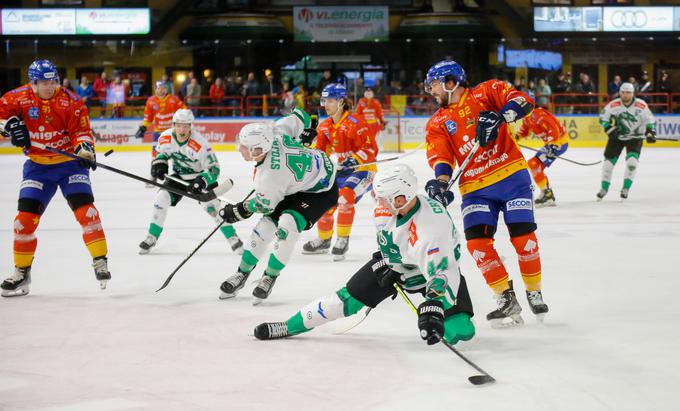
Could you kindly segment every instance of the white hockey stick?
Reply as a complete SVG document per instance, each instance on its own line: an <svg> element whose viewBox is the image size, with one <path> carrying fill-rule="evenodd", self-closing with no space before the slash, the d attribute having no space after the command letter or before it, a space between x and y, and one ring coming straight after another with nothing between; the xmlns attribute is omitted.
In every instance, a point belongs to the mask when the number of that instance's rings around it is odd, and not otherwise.
<svg viewBox="0 0 680 411"><path fill-rule="evenodd" d="M474 156L477 150L480 146L479 142L476 141L470 152L459 167L456 174L449 182L446 191L449 191L453 185L461 176L467 166Z"/></svg>
<svg viewBox="0 0 680 411"><path fill-rule="evenodd" d="M418 146L414 149L401 155L388 158L368 163L362 163L354 166L346 167L349 168L354 169L362 167L367 166L389 162L397 160L402 159L415 153L420 151L420 150L426 143L425 141Z"/></svg>

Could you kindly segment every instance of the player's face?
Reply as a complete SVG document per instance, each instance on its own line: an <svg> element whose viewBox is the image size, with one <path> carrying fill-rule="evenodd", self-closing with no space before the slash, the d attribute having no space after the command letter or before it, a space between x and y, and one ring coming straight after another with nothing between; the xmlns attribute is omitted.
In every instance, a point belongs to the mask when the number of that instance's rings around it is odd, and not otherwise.
<svg viewBox="0 0 680 411"><path fill-rule="evenodd" d="M168 94L167 90L165 86L157 86L155 92L156 96L160 98L164 97Z"/></svg>
<svg viewBox="0 0 680 411"><path fill-rule="evenodd" d="M37 80L33 85L34 92L38 95L39 98L47 100L51 98L55 95L58 85L58 83L53 80Z"/></svg>
<svg viewBox="0 0 680 411"><path fill-rule="evenodd" d="M373 98L374 96L374 95L373 91L372 91L368 90L370 91L365 91L364 96L365 98L369 100Z"/></svg>
<svg viewBox="0 0 680 411"><path fill-rule="evenodd" d="M450 101L449 97L449 93L457 87L454 81L450 81L445 84L439 80L435 80L430 83L425 87L425 91L434 97L437 102L441 107L445 107L449 105L458 102L456 101ZM452 99L454 97L452 93L451 95Z"/></svg>
<svg viewBox="0 0 680 411"><path fill-rule="evenodd" d="M324 108L326 112L327 115L332 116L333 116L338 113L338 111L341 107L340 100L331 98L321 98L320 103Z"/></svg>
<svg viewBox="0 0 680 411"><path fill-rule="evenodd" d="M620 91L620 97L622 101L624 104L628 104L632 101L634 94L633 92L627 91Z"/></svg>
<svg viewBox="0 0 680 411"><path fill-rule="evenodd" d="M191 134L191 124L178 123L174 123L174 128L175 134L179 142L184 142L188 140L190 138Z"/></svg>
<svg viewBox="0 0 680 411"><path fill-rule="evenodd" d="M264 156L264 151L260 148L254 148L252 151L247 147L243 145L239 145L239 151L245 161L254 161L258 162L262 160Z"/></svg>
<svg viewBox="0 0 680 411"><path fill-rule="evenodd" d="M388 209L393 214L400 213L400 210L407 204L406 197L402 195L400 195L391 200L387 198L383 197L376 197L377 200L380 206Z"/></svg>

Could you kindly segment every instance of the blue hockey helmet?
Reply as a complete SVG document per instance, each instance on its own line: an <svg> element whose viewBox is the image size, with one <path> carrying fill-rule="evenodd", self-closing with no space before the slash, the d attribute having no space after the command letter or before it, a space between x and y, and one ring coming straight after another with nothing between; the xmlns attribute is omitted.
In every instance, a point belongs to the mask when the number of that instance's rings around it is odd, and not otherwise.
<svg viewBox="0 0 680 411"><path fill-rule="evenodd" d="M321 96L322 99L328 98L333 99L339 99L348 96L346 87L342 84L336 83L331 83L326 85L322 91Z"/></svg>
<svg viewBox="0 0 680 411"><path fill-rule="evenodd" d="M454 61L443 60L437 63L428 70L424 84L428 91L434 81L440 81L443 86L447 80L452 80L458 84L465 84L467 81L466 73L462 66Z"/></svg>
<svg viewBox="0 0 680 411"><path fill-rule="evenodd" d="M59 81L59 76L56 65L49 60L42 59L40 60L36 60L29 66L28 71L28 77L31 82L35 82L39 80L52 80L58 83Z"/></svg>

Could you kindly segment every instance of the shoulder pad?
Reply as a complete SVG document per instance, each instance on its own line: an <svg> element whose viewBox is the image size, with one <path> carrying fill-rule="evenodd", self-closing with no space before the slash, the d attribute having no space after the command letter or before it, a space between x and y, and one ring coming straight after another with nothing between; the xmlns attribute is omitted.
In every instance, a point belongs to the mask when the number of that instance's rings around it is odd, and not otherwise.
<svg viewBox="0 0 680 411"><path fill-rule="evenodd" d="M201 149L202 145L192 138L193 139L190 139L188 143L188 147L189 147L196 152L199 152Z"/></svg>
<svg viewBox="0 0 680 411"><path fill-rule="evenodd" d="M621 101L619 99L615 99L610 103L610 107L617 107L622 105Z"/></svg>

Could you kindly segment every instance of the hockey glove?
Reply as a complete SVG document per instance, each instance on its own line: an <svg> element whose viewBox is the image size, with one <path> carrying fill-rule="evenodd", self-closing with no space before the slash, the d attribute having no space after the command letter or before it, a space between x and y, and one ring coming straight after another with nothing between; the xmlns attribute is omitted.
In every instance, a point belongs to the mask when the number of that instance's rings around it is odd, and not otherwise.
<svg viewBox="0 0 680 411"><path fill-rule="evenodd" d="M135 135L136 138L138 139L142 139L144 136L147 130L147 127L143 125L139 127Z"/></svg>
<svg viewBox="0 0 680 411"><path fill-rule="evenodd" d="M387 122L383 121L379 124L381 125L381 130L385 130L387 126Z"/></svg>
<svg viewBox="0 0 680 411"><path fill-rule="evenodd" d="M78 161L81 166L85 168L90 168L94 171L97 167L96 162L96 156L93 144L89 142L81 142L76 146L74 150L74 154L79 157Z"/></svg>
<svg viewBox="0 0 680 411"><path fill-rule="evenodd" d="M391 269L385 259L381 259L374 263L371 267L378 283L382 288L392 289L395 282L400 282L401 274Z"/></svg>
<svg viewBox="0 0 680 411"><path fill-rule="evenodd" d="M208 186L207 182L203 176L199 175L194 179L188 187L188 191L191 193L195 194L199 194L203 192L207 187Z"/></svg>
<svg viewBox="0 0 680 411"><path fill-rule="evenodd" d="M612 126L604 131L607 133L609 139L618 139L620 135L620 133L618 130L616 126Z"/></svg>
<svg viewBox="0 0 680 411"><path fill-rule="evenodd" d="M446 207L453 202L454 198L454 193L448 190L447 191L448 182L442 180L436 179L431 179L426 183L425 190L429 197L437 201L442 204Z"/></svg>
<svg viewBox="0 0 680 411"><path fill-rule="evenodd" d="M546 151L545 152L545 156L547 159L554 160L557 156L556 151L558 150L558 146L553 144L550 144L545 146Z"/></svg>
<svg viewBox="0 0 680 411"><path fill-rule="evenodd" d="M232 224L246 219L250 217L253 213L247 210L243 202L240 202L236 204L227 204L219 213L221 218L227 223Z"/></svg>
<svg viewBox="0 0 680 411"><path fill-rule="evenodd" d="M653 130L647 130L645 134L646 140L647 143L651 144L656 143L657 139L656 138L656 132Z"/></svg>
<svg viewBox="0 0 680 411"><path fill-rule="evenodd" d="M318 133L317 133L316 129L312 128L307 128L303 130L303 131L299 136L301 144L305 147L310 147L312 144Z"/></svg>
<svg viewBox="0 0 680 411"><path fill-rule="evenodd" d="M349 157L348 157L342 162L338 165L340 166L339 173L345 175L353 173L355 170L359 165L359 161L355 158L351 156Z"/></svg>
<svg viewBox="0 0 680 411"><path fill-rule="evenodd" d="M503 121L502 117L497 113L493 111L481 111L477 120L476 131L476 137L479 142L481 147L485 147L490 143L497 139L498 135L499 129Z"/></svg>
<svg viewBox="0 0 680 411"><path fill-rule="evenodd" d="M428 300L419 305L418 310L418 325L420 332L421 338L426 341L428 345L432 345L438 343L444 334L444 309L442 303L436 300Z"/></svg>
<svg viewBox="0 0 680 411"><path fill-rule="evenodd" d="M168 162L165 158L157 158L152 161L151 166L151 171L150 173L152 178L159 179L163 179L168 172L169 171Z"/></svg>
<svg viewBox="0 0 680 411"><path fill-rule="evenodd" d="M13 116L6 120L4 128L5 132L9 134L11 138L11 144L17 147L22 147L27 149L31 147L30 139L30 135L24 121L20 118L16 116Z"/></svg>

